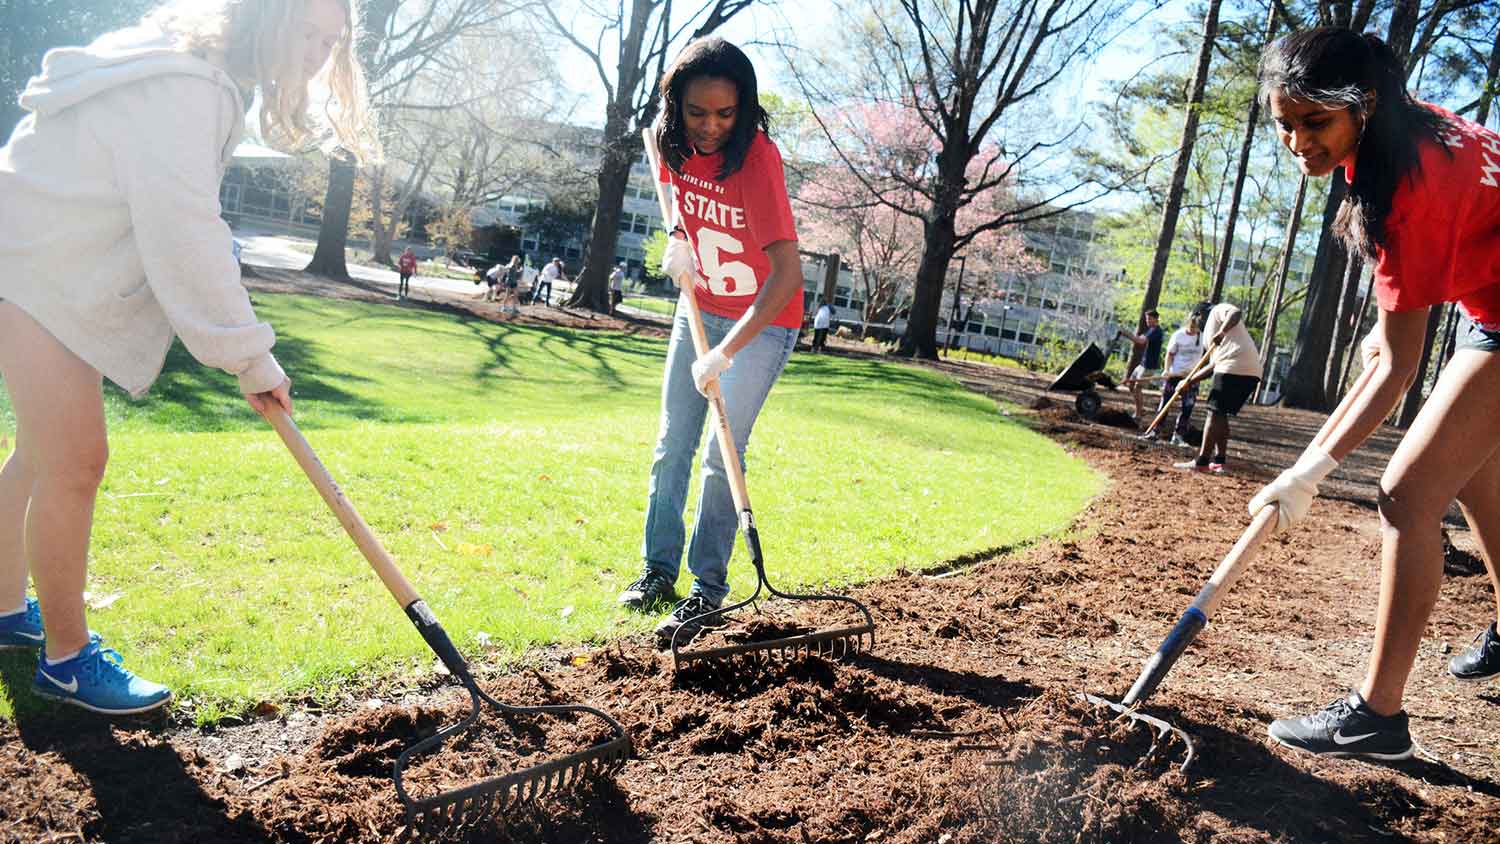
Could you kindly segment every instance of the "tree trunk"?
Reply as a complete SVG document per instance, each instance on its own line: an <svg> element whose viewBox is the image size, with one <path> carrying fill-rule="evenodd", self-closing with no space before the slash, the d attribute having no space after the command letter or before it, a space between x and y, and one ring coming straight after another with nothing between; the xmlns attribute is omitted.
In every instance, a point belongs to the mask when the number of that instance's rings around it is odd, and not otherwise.
<svg viewBox="0 0 1500 844"><path fill-rule="evenodd" d="M630 144L629 122L614 123L614 132L607 126L606 135L612 139L603 158L598 178L598 199L583 263L575 277L575 289L567 304L576 307L585 307L600 313L609 313L609 274L616 261L615 255L624 203L632 164L640 143Z"/></svg>
<svg viewBox="0 0 1500 844"><path fill-rule="evenodd" d="M1212 55L1213 43L1217 30L1221 0L1210 0L1205 20L1192 90L1186 108L1180 145L1170 186L1165 203L1151 270L1137 323L1136 334L1144 333L1146 312L1157 307L1174 239L1187 175L1195 147L1201 108ZM1141 347L1134 347L1129 366L1134 367L1142 352Z"/></svg>
<svg viewBox="0 0 1500 844"><path fill-rule="evenodd" d="M1276 331L1291 260L1295 252L1295 246L1300 227L1308 180L1304 174L1300 180L1287 230L1277 271L1274 291L1268 310L1261 348L1262 385L1269 381L1276 343Z"/></svg>
<svg viewBox="0 0 1500 844"><path fill-rule="evenodd" d="M313 258L305 270L346 282L349 278L345 254L353 198L356 167L351 157L340 149L330 155L329 183L325 198L317 246ZM401 0L373 0L360 6L359 38L355 46L355 53L362 66L369 84L375 83L378 75L374 71L375 58L386 33L386 28Z"/></svg>
<svg viewBox="0 0 1500 844"><path fill-rule="evenodd" d="M1345 263L1344 247L1332 235L1331 226L1347 188L1341 167L1334 172L1325 206L1320 237L1298 331L1298 339L1283 390L1286 406L1325 411L1329 409L1325 389L1325 379L1331 335L1330 326L1337 316L1336 311L1342 289L1340 283Z"/></svg>
<svg viewBox="0 0 1500 844"><path fill-rule="evenodd" d="M939 359L936 338L936 324L941 306L941 298L947 271L954 251L955 225L955 212L951 209L944 213L938 213L924 225L924 249L915 280L912 304L903 338L895 351L895 355L934 360Z"/></svg>
<svg viewBox="0 0 1500 844"><path fill-rule="evenodd" d="M1347 260L1343 279L1341 300L1335 323L1335 331L1330 350L1328 370L1325 382L1325 394L1335 402L1342 391L1342 385L1345 373L1344 363L1346 350L1350 344L1359 315L1354 312L1355 305L1359 292L1359 284L1363 276L1364 262L1359 256L1352 256Z"/></svg>
<svg viewBox="0 0 1500 844"><path fill-rule="evenodd" d="M385 205L385 178L388 171L383 165L374 169L370 175L371 189L370 203L371 209L371 241L372 261L376 264L392 268L394 264L390 257L391 246L395 230L399 223L399 212L393 209L392 218L387 225Z"/></svg>
<svg viewBox="0 0 1500 844"><path fill-rule="evenodd" d="M356 169L352 159L340 153L330 157L329 182L325 197L319 235L315 252L305 271L342 281L350 280L345 255Z"/></svg>
<svg viewBox="0 0 1500 844"><path fill-rule="evenodd" d="M1364 332L1363 318L1369 307L1373 291L1374 276L1372 272L1366 285L1364 295L1359 301L1358 309L1354 316L1353 332L1352 337L1356 340L1360 339ZM1344 394L1344 386L1347 381L1348 375L1353 372L1353 364L1358 354L1359 342L1350 342L1343 366L1344 375L1340 382L1339 391L1335 398L1338 403L1342 401Z"/></svg>
<svg viewBox="0 0 1500 844"><path fill-rule="evenodd" d="M1403 400L1397 422L1397 427L1406 428L1413 422L1424 401L1424 388L1427 370L1436 334L1444 309L1435 305L1429 311L1421 356L1417 374Z"/></svg>
<svg viewBox="0 0 1500 844"><path fill-rule="evenodd" d="M827 254L824 261L824 277L822 285L822 300L832 306L836 296L837 284L841 267L841 255L835 251ZM869 290L867 284L867 305L873 298L873 292Z"/></svg>
<svg viewBox="0 0 1500 844"><path fill-rule="evenodd" d="M1260 99L1258 89L1252 96L1248 114L1233 187L1230 206L1225 224L1224 245L1220 252L1209 299L1216 303L1221 297L1234 246L1235 229L1250 157L1257 129L1260 109ZM1268 45L1275 36L1278 23L1273 3L1267 22L1265 40Z"/></svg>

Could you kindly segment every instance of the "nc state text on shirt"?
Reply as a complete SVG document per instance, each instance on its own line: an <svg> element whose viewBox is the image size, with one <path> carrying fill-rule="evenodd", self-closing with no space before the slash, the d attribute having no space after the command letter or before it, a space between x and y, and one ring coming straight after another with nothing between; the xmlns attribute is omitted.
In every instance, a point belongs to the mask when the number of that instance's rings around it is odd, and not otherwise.
<svg viewBox="0 0 1500 844"><path fill-rule="evenodd" d="M742 209L724 204L695 192L683 189L674 184L673 188L684 214L699 218L705 223L732 229L745 229L744 213Z"/></svg>

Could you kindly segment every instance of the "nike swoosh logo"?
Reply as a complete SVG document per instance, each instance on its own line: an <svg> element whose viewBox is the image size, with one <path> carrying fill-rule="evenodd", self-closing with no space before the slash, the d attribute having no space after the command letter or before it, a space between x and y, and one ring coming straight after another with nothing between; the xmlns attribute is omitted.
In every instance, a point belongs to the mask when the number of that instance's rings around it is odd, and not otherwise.
<svg viewBox="0 0 1500 844"><path fill-rule="evenodd" d="M48 680L63 690L69 693L76 693L79 687L78 680L76 676L71 679L69 683L64 683L53 677L43 670L39 669L39 673ZM1335 736L1336 741L1338 736Z"/></svg>
<svg viewBox="0 0 1500 844"><path fill-rule="evenodd" d="M19 635L30 640L39 642L45 639L45 634L32 634L21 631L14 631Z"/></svg>
<svg viewBox="0 0 1500 844"><path fill-rule="evenodd" d="M1343 735L1341 730L1334 732L1332 739L1338 745L1346 745L1368 738L1377 734L1376 732L1352 736L1347 736Z"/></svg>

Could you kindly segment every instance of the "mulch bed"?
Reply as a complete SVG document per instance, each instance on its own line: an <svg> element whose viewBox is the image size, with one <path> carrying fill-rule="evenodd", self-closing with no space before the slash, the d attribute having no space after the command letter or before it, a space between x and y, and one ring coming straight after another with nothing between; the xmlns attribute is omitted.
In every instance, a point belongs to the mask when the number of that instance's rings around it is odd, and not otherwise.
<svg viewBox="0 0 1500 844"><path fill-rule="evenodd" d="M1182 749L1078 700L1079 691L1118 697L1246 524L1245 502L1267 474L1242 460L1276 435L1272 411L1236 423L1243 437L1224 478L1180 473L1169 466L1183 451L1139 445L1117 428L1084 424L1062 403L1025 417L1113 481L1068 534L1002 555L889 577L851 590L876 615L876 650L838 663L814 658L671 671L671 659L641 640L546 652L540 669L480 675L486 690L508 704L588 702L625 724L636 752L618 776L553 794L469 833L475 841L974 844L1124 842L1500 842L1500 683L1459 685L1442 669L1493 611L1486 575L1457 535L1448 576L1409 686L1407 705L1423 755L1392 766L1310 758L1271 744L1264 734L1268 720L1320 707L1360 678L1369 650L1378 583L1379 521L1361 492L1370 468L1345 481L1348 500L1320 501L1304 526L1273 538L1147 707L1192 735L1198 758L1184 774ZM445 687L388 690L334 712L279 710L212 732L59 716L0 726L0 842L374 842L394 839L404 823L388 770L399 749L467 711L467 697ZM489 712L480 731L416 763L411 788L422 793L499 774L602 738L604 731L590 719L504 718ZM826 623L816 609L773 600L716 636L757 639ZM1317 424L1291 414L1277 447L1295 454L1297 437ZM1025 391L993 379L981 388L1021 400Z"/></svg>

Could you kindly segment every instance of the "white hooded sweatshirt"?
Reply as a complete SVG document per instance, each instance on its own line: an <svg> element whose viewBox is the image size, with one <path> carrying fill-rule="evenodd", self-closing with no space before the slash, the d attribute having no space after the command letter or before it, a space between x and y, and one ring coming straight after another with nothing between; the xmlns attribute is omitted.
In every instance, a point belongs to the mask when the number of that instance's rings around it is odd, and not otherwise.
<svg viewBox="0 0 1500 844"><path fill-rule="evenodd" d="M275 389L286 377L269 351L276 340L270 326L256 319L233 256L231 232L220 217L219 187L243 131L245 103L229 74L205 60L175 48L161 30L145 25L104 35L88 47L51 50L19 100L28 113L0 152L0 298L15 303L73 352L136 398L144 394L159 374L175 332L198 361L237 374L242 393Z"/></svg>

